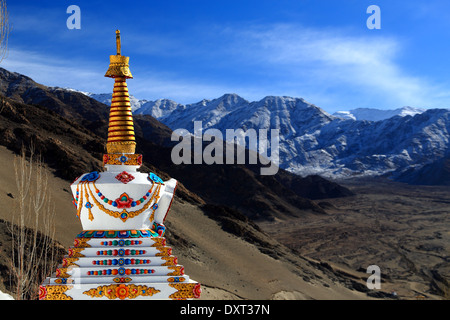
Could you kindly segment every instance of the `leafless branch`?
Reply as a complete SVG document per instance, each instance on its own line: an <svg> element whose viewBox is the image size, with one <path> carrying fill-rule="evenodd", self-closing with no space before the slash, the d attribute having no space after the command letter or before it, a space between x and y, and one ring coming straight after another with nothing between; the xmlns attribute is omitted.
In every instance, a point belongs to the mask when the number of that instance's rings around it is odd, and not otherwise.
<svg viewBox="0 0 450 320"><path fill-rule="evenodd" d="M7 9L6 1L4 0L0 0L0 62L7 56L8 50L8 41L9 35L11 28L11 26L9 22L9 15Z"/></svg>

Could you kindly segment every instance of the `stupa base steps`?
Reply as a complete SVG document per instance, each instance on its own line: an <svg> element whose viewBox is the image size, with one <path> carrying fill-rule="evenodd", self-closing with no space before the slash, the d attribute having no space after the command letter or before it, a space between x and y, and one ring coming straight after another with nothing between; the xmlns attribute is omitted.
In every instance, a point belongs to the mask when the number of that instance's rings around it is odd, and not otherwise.
<svg viewBox="0 0 450 320"><path fill-rule="evenodd" d="M102 283L82 284L49 284L47 279L41 286L39 295L41 300L148 300L152 299L157 300L181 300L194 299L199 297L201 292L199 283L192 280L177 283L161 282L146 282L124 283L112 283L106 284Z"/></svg>
<svg viewBox="0 0 450 320"><path fill-rule="evenodd" d="M198 298L201 292L200 284L184 273L184 267L178 264L178 258L172 255L172 249L166 245L165 237L150 237L134 239L114 238L103 239L82 237L77 237L60 264L54 273L44 281L40 288L39 299L44 300L80 300L103 299L186 299Z"/></svg>
<svg viewBox="0 0 450 320"><path fill-rule="evenodd" d="M190 277L186 275L180 276L150 276L140 275L126 276L120 275L118 276L110 276L84 277L75 277L63 278L51 277L47 278L45 283L52 284L89 284L96 283L100 284L115 283L135 283L158 282L166 282L171 283L186 282L190 280Z"/></svg>
<svg viewBox="0 0 450 320"><path fill-rule="evenodd" d="M119 266L123 266L127 267L131 266L174 266L178 265L178 258L172 255L168 256L140 256L139 258L109 257L80 257L74 258L66 255L63 259L61 265L57 268L82 267L88 267L90 268L100 266L104 267L109 266L115 267ZM122 263L124 265L119 265Z"/></svg>

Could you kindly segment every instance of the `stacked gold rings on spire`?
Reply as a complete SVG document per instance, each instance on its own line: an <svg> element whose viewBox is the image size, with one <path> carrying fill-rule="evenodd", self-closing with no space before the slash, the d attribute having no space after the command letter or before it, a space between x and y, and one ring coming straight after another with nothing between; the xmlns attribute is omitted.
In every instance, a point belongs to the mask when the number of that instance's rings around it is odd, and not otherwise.
<svg viewBox="0 0 450 320"><path fill-rule="evenodd" d="M128 78L133 78L129 69L129 57L121 56L120 31L117 29L116 34L117 54L110 56L110 66L104 77L115 78L115 82L114 87L111 105L108 131L107 150L108 154L117 153L126 153L131 154L135 152L136 142L135 144L134 125L132 115L129 95L126 80Z"/></svg>

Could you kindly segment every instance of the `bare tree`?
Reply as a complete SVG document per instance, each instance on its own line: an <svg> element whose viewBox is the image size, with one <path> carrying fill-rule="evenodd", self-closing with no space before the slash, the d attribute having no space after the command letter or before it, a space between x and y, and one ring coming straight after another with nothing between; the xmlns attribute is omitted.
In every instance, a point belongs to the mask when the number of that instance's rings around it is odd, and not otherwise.
<svg viewBox="0 0 450 320"><path fill-rule="evenodd" d="M29 159L26 158L25 151L22 147L22 154L14 160L14 164L17 189L17 210L14 210L11 227L12 241L12 267L14 279L15 297L18 300L31 299L36 298L38 291L38 283L50 273L55 264L56 252L54 244L55 225L54 220L55 212L49 192L47 174L40 157L34 158L34 151L31 147Z"/></svg>
<svg viewBox="0 0 450 320"><path fill-rule="evenodd" d="M0 63L6 57L8 50L8 40L11 27L9 21L9 15L7 10L6 1L4 0L0 0ZM1 97L0 102L0 112L4 110L5 104L4 97Z"/></svg>
<svg viewBox="0 0 450 320"><path fill-rule="evenodd" d="M7 52L7 47L9 35L11 27L10 23L9 22L9 15L7 9L6 1L4 0L0 0L0 62L6 57L8 50Z"/></svg>

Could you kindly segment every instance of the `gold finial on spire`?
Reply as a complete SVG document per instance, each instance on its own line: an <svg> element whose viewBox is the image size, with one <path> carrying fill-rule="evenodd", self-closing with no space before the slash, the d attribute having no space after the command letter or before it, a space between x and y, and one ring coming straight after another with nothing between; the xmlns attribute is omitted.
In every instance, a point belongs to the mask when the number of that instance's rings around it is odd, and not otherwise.
<svg viewBox="0 0 450 320"><path fill-rule="evenodd" d="M108 132L107 149L108 154L118 154L123 153L130 154L134 154L136 146L134 132L134 125L132 115L129 95L127 86L126 79L132 77L128 64L129 57L121 56L120 31L116 30L116 37L117 55L110 55L110 66L104 77L115 78L115 81L112 98L110 113Z"/></svg>
<svg viewBox="0 0 450 320"><path fill-rule="evenodd" d="M121 55L121 50L120 35L120 30L116 30L116 41L117 51L117 55Z"/></svg>
<svg viewBox="0 0 450 320"><path fill-rule="evenodd" d="M117 55L110 55L110 64L108 69L104 77L109 77L114 78L118 77L133 78L133 77L129 68L129 57L123 56L121 54L121 50L120 31L116 29L116 41Z"/></svg>

